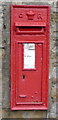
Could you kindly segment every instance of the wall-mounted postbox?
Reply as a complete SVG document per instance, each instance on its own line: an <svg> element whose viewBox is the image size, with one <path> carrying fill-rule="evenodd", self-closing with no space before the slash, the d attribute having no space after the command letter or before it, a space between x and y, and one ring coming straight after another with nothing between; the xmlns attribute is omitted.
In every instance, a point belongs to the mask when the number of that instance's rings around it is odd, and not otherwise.
<svg viewBox="0 0 58 120"><path fill-rule="evenodd" d="M49 56L49 6L41 6L17 5L12 5L11 8L11 109L14 110L47 110L48 106L48 80Z"/></svg>

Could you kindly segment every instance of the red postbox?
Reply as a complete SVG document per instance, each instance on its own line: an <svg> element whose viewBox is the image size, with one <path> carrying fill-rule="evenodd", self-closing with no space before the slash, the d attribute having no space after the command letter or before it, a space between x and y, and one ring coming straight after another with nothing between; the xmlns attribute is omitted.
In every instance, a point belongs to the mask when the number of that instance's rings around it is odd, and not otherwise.
<svg viewBox="0 0 58 120"><path fill-rule="evenodd" d="M47 110L48 106L48 82L49 64L49 30L50 14L49 16L50 11L49 6L41 6L17 5L12 5L11 8L11 109L14 110Z"/></svg>

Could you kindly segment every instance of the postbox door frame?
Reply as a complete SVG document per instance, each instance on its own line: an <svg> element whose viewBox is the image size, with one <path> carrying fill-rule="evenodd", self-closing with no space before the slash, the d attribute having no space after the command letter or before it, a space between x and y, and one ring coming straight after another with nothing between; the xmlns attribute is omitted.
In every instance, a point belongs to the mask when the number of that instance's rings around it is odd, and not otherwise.
<svg viewBox="0 0 58 120"><path fill-rule="evenodd" d="M13 68L12 75L13 80L12 87L12 91L13 89L11 96L12 94L11 98L12 98L11 102L13 103L11 103L12 107L11 105L12 110L16 110L14 109L21 110L38 110L38 109L42 110L43 108L43 110L47 110L47 96L46 98L47 93L47 89L48 81L47 82L45 73L46 71L44 67L46 62L46 52L45 52L46 50L46 46L44 42L39 42L39 41L35 43L35 42L33 43L37 44L42 44L43 48L42 53L43 51L43 59L42 72L42 101L34 107L34 104L29 103L31 104L22 104L21 102L21 105L15 101L18 101L16 100L17 98L16 99L17 90L16 89L18 88L15 87L17 83L18 84L16 80L16 76L17 76L16 74L15 63L16 65L15 61L16 57L15 59L16 54L16 47L17 49L19 44L17 44L22 42L18 41L16 42L14 42L14 49L12 53L14 52L15 54L15 56L13 53L12 57L13 58L12 61L13 59L15 60L11 62L13 63L11 64L12 66L12 70ZM30 42L26 42L28 41L24 42L25 43L30 43ZM16 94L15 92L16 90ZM34 42L31 42L32 43ZM13 49L13 46L12 47ZM14 106L16 107L13 107Z"/></svg>
<svg viewBox="0 0 58 120"><path fill-rule="evenodd" d="M17 7L17 8L22 7L27 8L27 7L31 8L29 7L35 8L39 8L37 7L42 8L47 8L47 23L46 30L47 28L46 35L46 42L40 41L37 42L44 44L43 45L43 66L42 79L42 103L38 105L35 106L35 107L31 105L32 106L28 105L21 105L23 106L16 104L16 92L15 94L16 88L16 83L15 85L16 81L16 77L15 64L16 64L15 61L15 56L16 44L16 40L15 42L14 38L13 34L14 36L13 27L13 19L12 21L14 11L13 11L16 6L16 5L12 5L11 8L11 110L47 110L48 108L48 89L49 81L48 83L49 68L49 35L50 21L50 7L48 6L31 6L27 5L29 6L25 5L19 5L21 6L17 5ZM45 65L45 61L46 63L46 70L44 69ZM45 77L45 73L46 71L46 75ZM46 78L46 79L43 78L47 77ZM46 52L44 52L45 51L46 49ZM18 42L20 42L19 40ZM22 42L24 42L23 40ZM26 40L25 42L27 42Z"/></svg>

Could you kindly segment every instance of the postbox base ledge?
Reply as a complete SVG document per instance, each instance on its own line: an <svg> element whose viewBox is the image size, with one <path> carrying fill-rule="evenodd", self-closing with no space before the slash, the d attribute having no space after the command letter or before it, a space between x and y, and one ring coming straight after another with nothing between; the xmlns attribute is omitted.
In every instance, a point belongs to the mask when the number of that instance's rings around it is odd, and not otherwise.
<svg viewBox="0 0 58 120"><path fill-rule="evenodd" d="M19 107L21 108L17 107L12 107L11 110L49 110L47 109L49 108L45 107L33 108L32 107L28 108L24 107L25 108Z"/></svg>

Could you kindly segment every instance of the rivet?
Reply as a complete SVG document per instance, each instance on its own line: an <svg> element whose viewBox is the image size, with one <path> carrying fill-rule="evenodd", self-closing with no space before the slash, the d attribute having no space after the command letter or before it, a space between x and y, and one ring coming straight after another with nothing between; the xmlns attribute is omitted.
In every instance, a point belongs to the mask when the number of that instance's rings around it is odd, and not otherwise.
<svg viewBox="0 0 58 120"><path fill-rule="evenodd" d="M20 13L19 18L23 18L23 15L21 14Z"/></svg>
<svg viewBox="0 0 58 120"><path fill-rule="evenodd" d="M34 96L30 96L33 98L34 98Z"/></svg>

